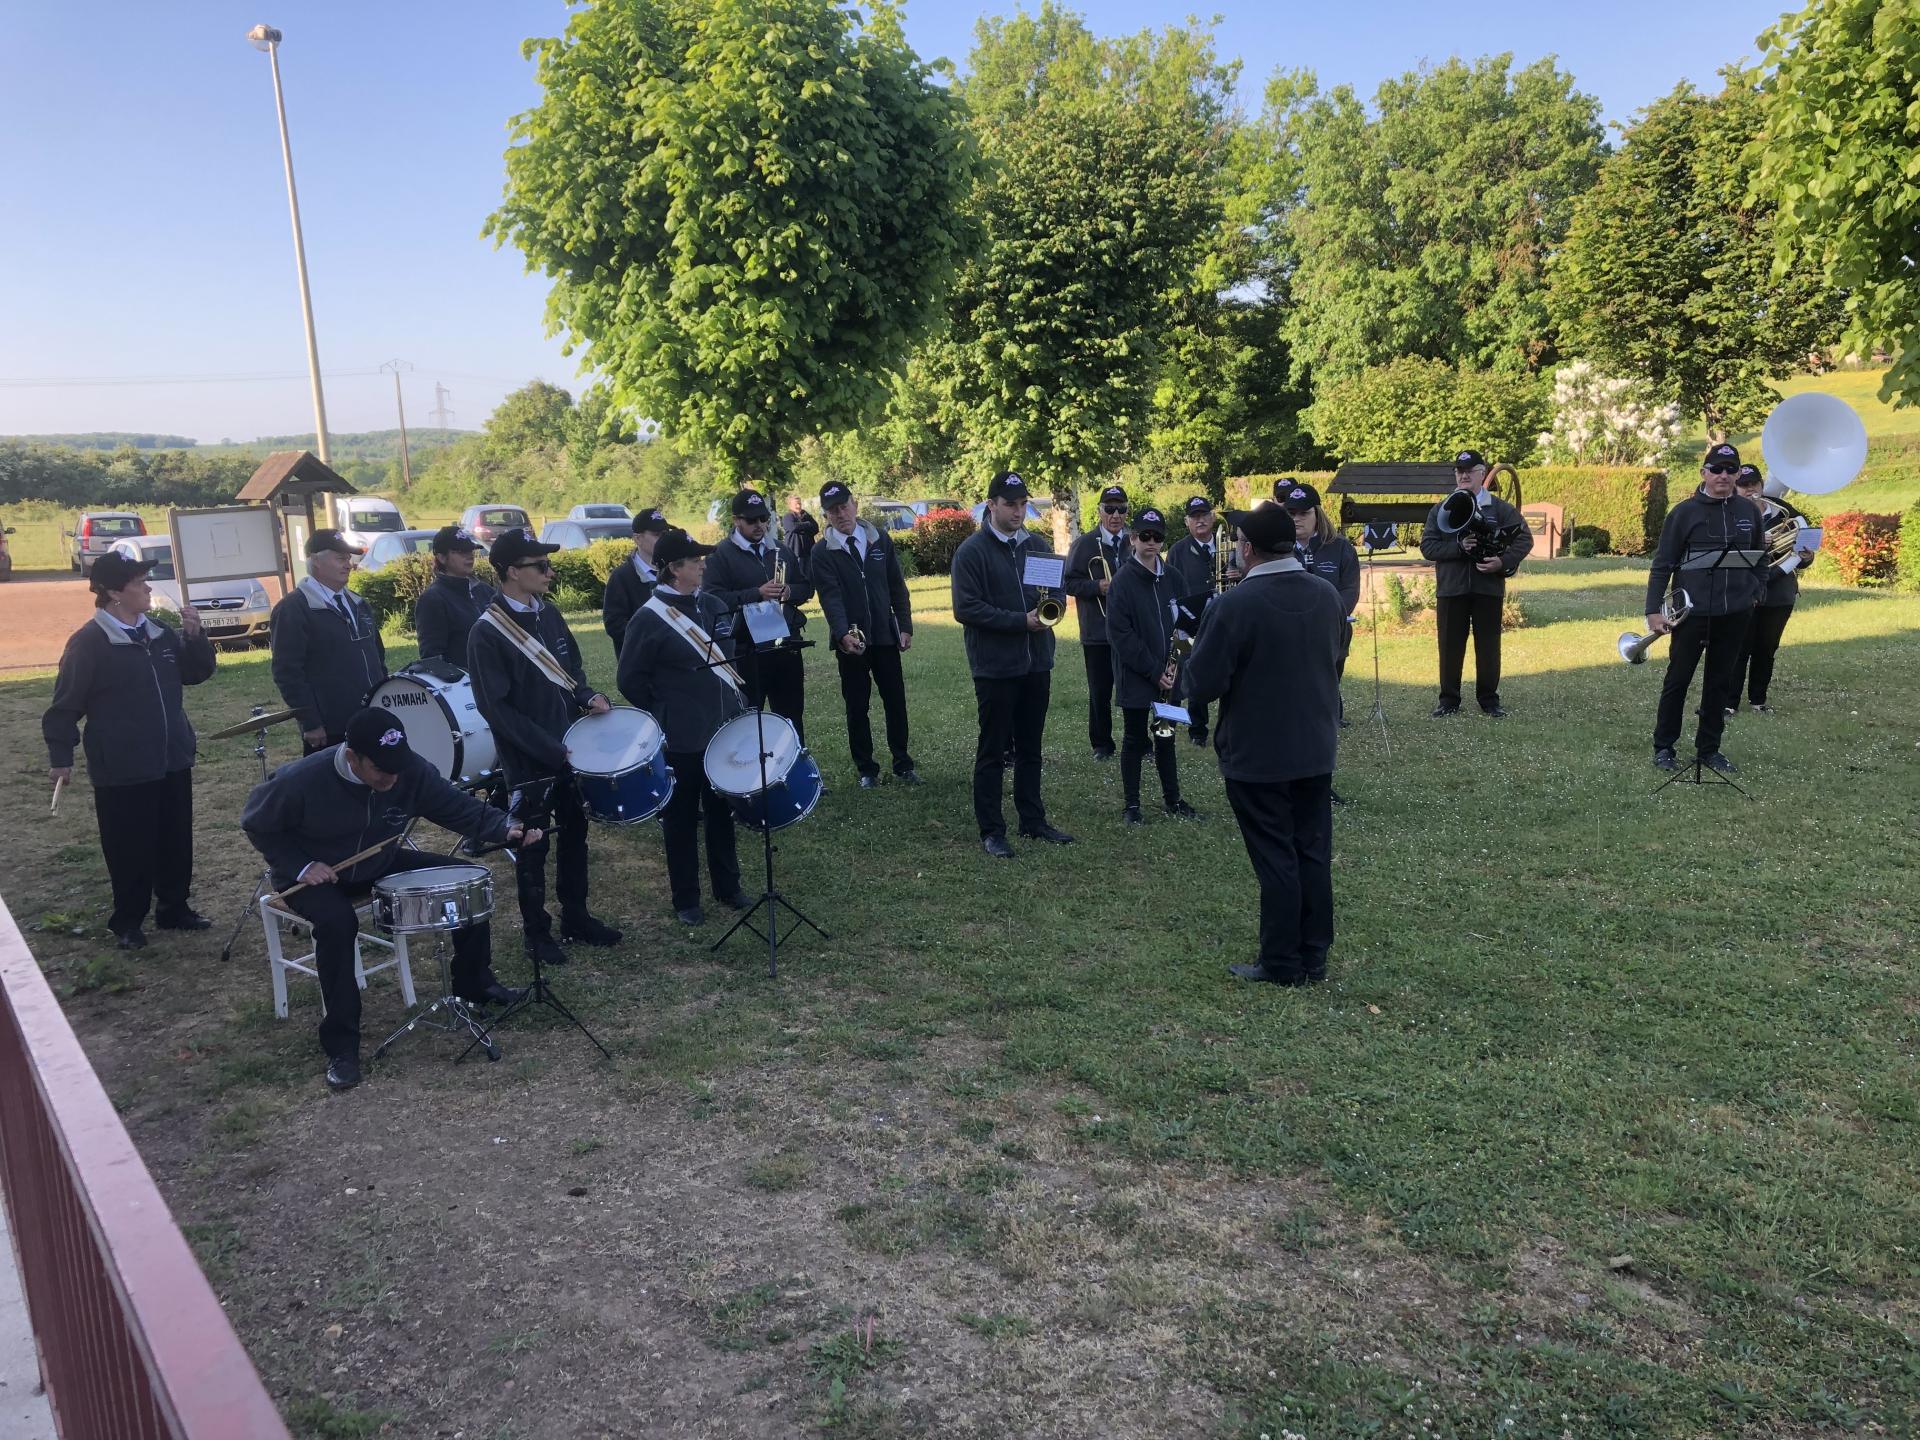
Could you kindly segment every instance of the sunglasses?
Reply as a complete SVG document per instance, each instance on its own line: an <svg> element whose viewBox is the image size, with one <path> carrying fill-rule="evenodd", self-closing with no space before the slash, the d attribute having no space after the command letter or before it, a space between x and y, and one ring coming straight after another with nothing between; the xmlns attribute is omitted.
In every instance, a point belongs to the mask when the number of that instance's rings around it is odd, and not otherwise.
<svg viewBox="0 0 1920 1440"><path fill-rule="evenodd" d="M1124 515L1127 508L1123 505L1102 505L1101 509L1104 514L1113 516Z"/></svg>
<svg viewBox="0 0 1920 1440"><path fill-rule="evenodd" d="M518 562L508 568L532 568L543 573L551 573L552 569L551 562L545 559L538 559Z"/></svg>
<svg viewBox="0 0 1920 1440"><path fill-rule="evenodd" d="M1704 467L1708 473L1719 475L1734 475L1738 473L1739 466L1735 465L1713 464Z"/></svg>

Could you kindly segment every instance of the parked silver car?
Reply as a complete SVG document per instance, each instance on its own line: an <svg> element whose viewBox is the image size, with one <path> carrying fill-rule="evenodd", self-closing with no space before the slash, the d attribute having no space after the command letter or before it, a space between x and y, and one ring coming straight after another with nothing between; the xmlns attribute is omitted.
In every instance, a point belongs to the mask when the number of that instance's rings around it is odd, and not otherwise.
<svg viewBox="0 0 1920 1440"><path fill-rule="evenodd" d="M359 559L355 568L374 573L408 554L429 552L436 530L402 530L373 536L364 556Z"/></svg>
<svg viewBox="0 0 1920 1440"><path fill-rule="evenodd" d="M566 518L573 520L623 520L631 523L632 515L626 505L613 503L585 503L572 506Z"/></svg>
<svg viewBox="0 0 1920 1440"><path fill-rule="evenodd" d="M242 646L268 643L271 605L267 590L258 578L194 583L191 588L191 602L199 613L206 635L216 643ZM156 562L146 576L152 589L155 608L168 608L179 614L183 610L171 536L164 533L119 540L110 548L132 560Z"/></svg>
<svg viewBox="0 0 1920 1440"><path fill-rule="evenodd" d="M136 514L129 512L98 511L84 512L78 516L71 531L65 532L69 545L70 568L81 575L89 573L95 560L115 547L120 540L147 534L144 521Z"/></svg>
<svg viewBox="0 0 1920 1440"><path fill-rule="evenodd" d="M459 525L483 545L490 546L506 530L514 528L531 528L531 519L525 510L516 506L497 504L481 504L467 507L460 516Z"/></svg>
<svg viewBox="0 0 1920 1440"><path fill-rule="evenodd" d="M540 536L541 544L559 545L563 549L581 549L596 541L608 539L630 539L633 533L631 520L560 519L548 522L543 528Z"/></svg>

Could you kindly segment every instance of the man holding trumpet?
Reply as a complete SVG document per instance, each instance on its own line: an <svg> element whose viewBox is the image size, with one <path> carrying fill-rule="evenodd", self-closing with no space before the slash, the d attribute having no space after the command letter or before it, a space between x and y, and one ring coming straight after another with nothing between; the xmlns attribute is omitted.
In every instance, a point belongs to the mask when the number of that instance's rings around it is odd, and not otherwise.
<svg viewBox="0 0 1920 1440"><path fill-rule="evenodd" d="M706 560L703 588L732 610L761 601L779 603L792 641L803 637L806 619L800 608L813 595L802 564L793 551L768 535L772 512L765 497L753 489L742 489L732 499L733 533L718 544ZM791 722L804 746L804 652L797 648L755 649L741 620L736 664L746 685L748 704L765 708Z"/></svg>
<svg viewBox="0 0 1920 1440"><path fill-rule="evenodd" d="M850 747L863 790L877 788L881 782L874 751L869 709L872 688L880 691L893 774L903 785L922 783L909 750L909 722L901 658L912 644L912 615L909 594L894 545L886 535L859 519L855 497L847 485L833 480L821 488L819 500L829 528L813 549L809 567L827 622L846 711Z"/></svg>

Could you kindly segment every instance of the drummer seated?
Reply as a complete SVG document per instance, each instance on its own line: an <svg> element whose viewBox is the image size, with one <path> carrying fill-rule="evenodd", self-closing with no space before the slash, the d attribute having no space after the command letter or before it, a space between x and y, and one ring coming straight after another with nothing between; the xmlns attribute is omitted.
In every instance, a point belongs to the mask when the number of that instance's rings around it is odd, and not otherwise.
<svg viewBox="0 0 1920 1440"><path fill-rule="evenodd" d="M449 864L447 857L405 850L398 840L415 817L494 844L534 843L540 835L452 785L410 749L404 731L384 712L364 708L348 720L344 741L281 768L252 791L241 817L242 829L267 861L276 890L305 884L281 903L311 924L316 967L326 1012L318 1036L328 1059L325 1083L337 1091L359 1083L360 992L355 973L356 906L385 875ZM489 924L452 931L454 993L471 1003L512 1003L524 992L500 984L492 971ZM392 842L370 858L340 869L334 863L384 841Z"/></svg>

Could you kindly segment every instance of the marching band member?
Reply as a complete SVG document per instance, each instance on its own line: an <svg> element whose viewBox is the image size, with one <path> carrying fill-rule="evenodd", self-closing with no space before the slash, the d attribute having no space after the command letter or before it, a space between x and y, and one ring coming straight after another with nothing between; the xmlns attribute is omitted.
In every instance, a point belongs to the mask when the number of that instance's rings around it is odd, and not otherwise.
<svg viewBox="0 0 1920 1440"><path fill-rule="evenodd" d="M1469 491L1492 522L1512 536L1496 555L1474 534L1449 535L1439 528L1440 505L1429 512L1420 546L1422 556L1435 564L1440 684L1438 702L1431 713L1436 719L1460 711L1463 666L1469 632L1475 645L1476 698L1484 714L1501 719L1509 713L1500 705L1501 620L1506 582L1532 548L1533 538L1515 508L1486 489L1488 466L1478 451L1465 450L1455 455L1455 489Z"/></svg>
<svg viewBox="0 0 1920 1440"><path fill-rule="evenodd" d="M663 512L655 506L637 512L632 523L635 551L629 562L618 567L609 578L603 603L603 625L611 640L617 663L630 619L650 597L659 579L653 562L658 541L669 527Z"/></svg>
<svg viewBox="0 0 1920 1440"><path fill-rule="evenodd" d="M1188 535L1171 545L1164 562L1175 577L1177 594L1182 597L1215 592L1220 573L1219 550L1227 542L1220 532L1212 502L1204 495L1194 495L1185 502L1183 515ZM1204 745L1208 737L1209 709L1203 705L1189 704L1192 723L1189 728L1189 740L1196 745ZM1227 545L1226 580L1229 585L1238 582L1237 557Z"/></svg>
<svg viewBox="0 0 1920 1440"><path fill-rule="evenodd" d="M828 622L830 643L838 665L850 745L862 788L877 788L880 783L869 714L871 688L880 690L893 773L903 784L921 784L909 748L909 721L901 658L912 644L912 616L909 594L893 542L885 533L859 520L855 499L848 485L832 480L820 490L820 503L829 527L809 560L810 573Z"/></svg>
<svg viewBox="0 0 1920 1440"><path fill-rule="evenodd" d="M1777 650L1796 603L1800 578L1815 560L1812 551L1803 551L1794 569L1769 568L1763 593L1747 630L1727 708L1729 714L1737 713L1743 688L1755 712L1772 714L1768 698ZM1791 518L1804 518L1796 506L1764 496L1764 476L1757 466L1743 464L1736 476L1736 493L1761 508L1763 529Z"/></svg>
<svg viewBox="0 0 1920 1440"><path fill-rule="evenodd" d="M1112 719L1113 665L1107 630L1107 597L1113 577L1118 575L1129 553L1126 536L1128 505L1125 489L1114 484L1101 491L1098 525L1075 541L1067 560L1065 580L1066 593L1074 597L1088 687L1088 733L1095 760L1108 760L1115 755Z"/></svg>
<svg viewBox="0 0 1920 1440"><path fill-rule="evenodd" d="M1353 637L1352 619L1358 604L1360 588L1360 563L1355 546L1338 531L1325 511L1318 490L1308 483L1283 480L1275 483L1275 497L1294 519L1297 556L1309 572L1320 576L1334 586L1347 620L1342 632L1338 671L1343 676Z"/></svg>
<svg viewBox="0 0 1920 1440"><path fill-rule="evenodd" d="M705 752L716 731L746 708L743 678L725 661L728 651L713 635L733 623L723 602L700 588L712 548L698 543L681 530L668 529L654 548L659 580L650 598L634 613L622 645L617 686L630 703L653 715L665 733L666 757L675 777L674 789L661 817L673 908L684 925L704 924L699 878L699 832L704 812L708 874L715 899L741 910L753 904L742 891L733 812L726 797L711 788L705 766Z"/></svg>
<svg viewBox="0 0 1920 1440"><path fill-rule="evenodd" d="M421 660L438 660L465 670L469 632L496 596L490 587L474 579L475 554L480 544L467 532L455 524L439 528L430 543L435 579L421 594L415 605L415 628Z"/></svg>
<svg viewBox="0 0 1920 1440"><path fill-rule="evenodd" d="M1041 791L1042 749L1054 655L1054 636L1037 614L1038 592L1023 583L1024 565L1031 546L1024 522L1030 494L1020 475L1003 471L990 482L982 526L957 547L952 563L951 592L954 616L962 628L977 703L978 735L973 774L973 806L986 854L1011 859L1002 804L1003 756L1013 753L1013 791L1021 836L1058 844L1072 843L1073 837L1048 823Z"/></svg>
<svg viewBox="0 0 1920 1440"><path fill-rule="evenodd" d="M1719 751L1728 707L1735 700L1741 647L1764 582L1759 571L1743 566L1689 566L1688 560L1708 558L1730 550L1757 550L1764 546L1764 527L1758 506L1734 493L1740 458L1733 444L1711 445L1702 463L1700 488L1669 510L1652 564L1646 592L1647 623L1653 632L1671 632L1667 671L1663 681L1653 738L1654 766L1667 771L1678 768L1675 747L1681 733L1686 695L1704 654L1705 670L1695 743L1700 763L1720 773L1733 773L1736 767ZM1693 608L1678 626L1670 626L1662 612L1670 583L1685 589Z"/></svg>
<svg viewBox="0 0 1920 1440"><path fill-rule="evenodd" d="M1323 980L1334 934L1332 875L1332 783L1337 736L1339 632L1345 615L1334 589L1307 573L1293 553L1295 528L1283 507L1264 504L1252 512L1228 512L1239 535L1245 579L1211 604L1186 670L1190 696L1221 702L1214 740L1222 777L1260 887L1259 960L1229 967L1240 978L1292 986Z"/></svg>
<svg viewBox="0 0 1920 1440"><path fill-rule="evenodd" d="M156 562L110 552L96 559L87 576L96 606L93 618L70 637L60 662L52 698L42 720L50 777L58 787L72 778L74 743L83 740L101 844L114 900L107 926L123 950L145 947L144 922L152 902L158 929L202 930L211 923L189 905L193 854L193 785L196 738L183 706L182 686L204 683L216 669L216 654L194 607L187 605L178 634L148 618L152 594L146 575Z"/></svg>
<svg viewBox="0 0 1920 1440"><path fill-rule="evenodd" d="M1160 555L1167 531L1161 511L1147 506L1133 516L1131 556L1119 571L1108 594L1108 629L1123 720L1121 763L1124 791L1123 821L1131 825L1141 825L1140 790L1144 759L1149 749L1151 706L1164 695L1171 702L1179 682L1177 663L1170 657L1179 587ZM1167 814L1179 819L1199 819L1199 813L1180 796L1175 743L1171 735L1150 741Z"/></svg>
<svg viewBox="0 0 1920 1440"><path fill-rule="evenodd" d="M310 922L325 1013L317 1033L328 1060L325 1081L334 1090L350 1089L361 1081L359 1052L361 997L354 964L358 904L385 875L449 864L448 856L407 850L399 842L349 867L335 870L334 863L389 838L397 839L417 816L453 832L497 845L536 844L542 837L446 781L428 762L412 753L403 731L378 709L361 709L345 721L343 742L282 767L252 790L240 819L242 830L267 861L276 889L304 885L281 902ZM501 984L491 970L490 924L483 923L452 932L454 993L472 1004L515 1002L524 992Z"/></svg>
<svg viewBox="0 0 1920 1440"><path fill-rule="evenodd" d="M298 711L305 752L311 753L341 740L347 718L359 709L365 696L388 674L378 622L369 606L346 587L361 548L350 545L338 529L315 529L305 545L309 575L273 608L270 618L271 669L275 683L288 707Z"/></svg>
<svg viewBox="0 0 1920 1440"><path fill-rule="evenodd" d="M587 683L577 642L557 608L543 599L553 585L550 555L560 547L538 543L530 529L517 527L504 531L491 547L489 559L500 585L499 599L474 626L468 641L469 674L477 707L493 732L499 761L517 802L530 785L551 785L552 832L558 837L556 883L561 909L560 940L604 947L619 943L621 932L597 919L588 911L589 875L586 815L571 776L563 736L582 713L605 714L610 702ZM555 938L546 905L546 838L517 849L515 863L517 890L527 949L547 965L564 965L569 959Z"/></svg>
<svg viewBox="0 0 1920 1440"><path fill-rule="evenodd" d="M790 639L800 639L807 620L799 608L813 594L798 556L786 546L767 538L771 514L766 498L753 489L743 489L732 500L733 531L707 558L705 588L730 611L760 600L781 601ZM762 705L792 722L804 746L804 652L798 649L754 650L742 620L736 629L736 650L750 705ZM776 584L776 568L784 561L785 587Z"/></svg>

